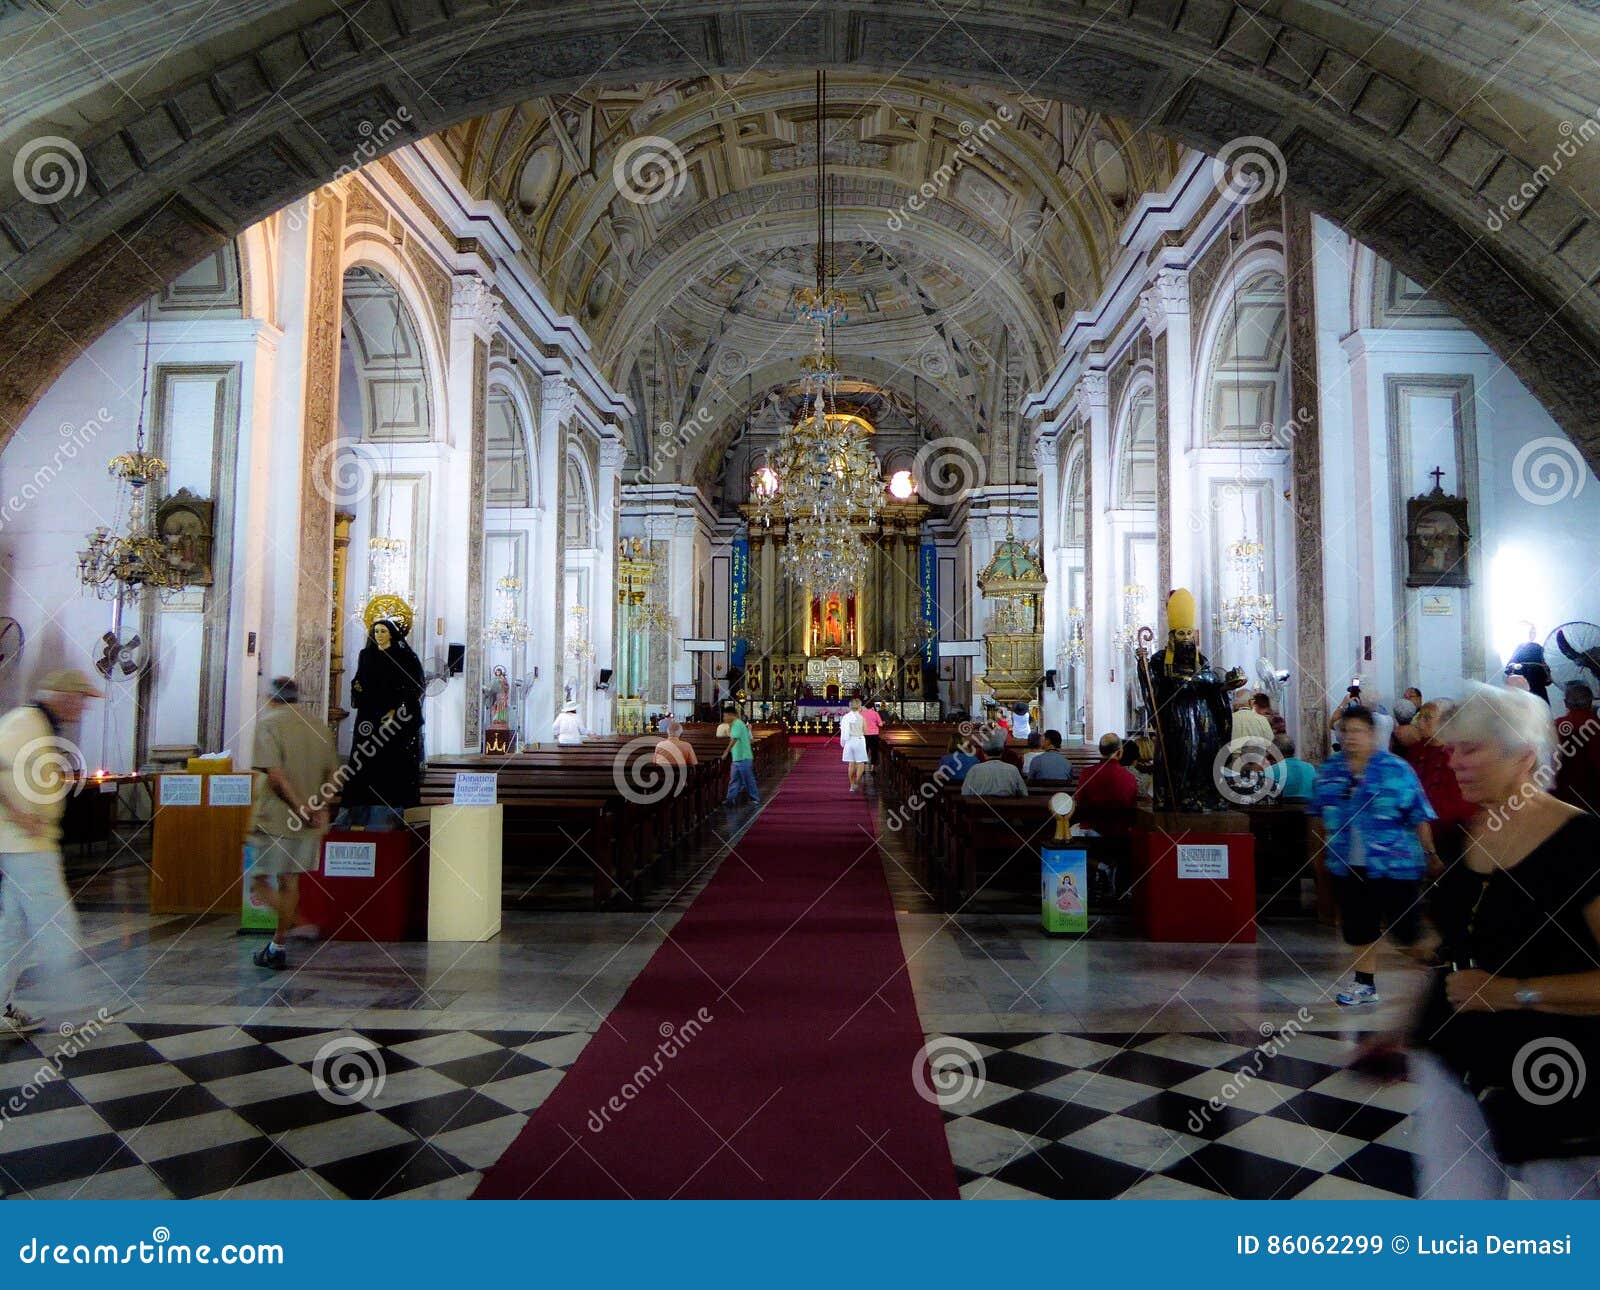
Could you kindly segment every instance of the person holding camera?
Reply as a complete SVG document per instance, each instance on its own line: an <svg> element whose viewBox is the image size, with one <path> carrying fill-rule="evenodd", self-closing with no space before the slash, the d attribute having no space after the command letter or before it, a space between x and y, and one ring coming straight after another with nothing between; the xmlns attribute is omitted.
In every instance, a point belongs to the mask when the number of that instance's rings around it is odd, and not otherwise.
<svg viewBox="0 0 1600 1290"><path fill-rule="evenodd" d="M1337 738L1344 715L1352 708L1362 708L1371 715L1376 748L1389 751L1396 727L1394 719L1387 711L1376 694L1369 691L1364 691L1359 677L1353 679L1345 695L1331 717L1329 727Z"/></svg>

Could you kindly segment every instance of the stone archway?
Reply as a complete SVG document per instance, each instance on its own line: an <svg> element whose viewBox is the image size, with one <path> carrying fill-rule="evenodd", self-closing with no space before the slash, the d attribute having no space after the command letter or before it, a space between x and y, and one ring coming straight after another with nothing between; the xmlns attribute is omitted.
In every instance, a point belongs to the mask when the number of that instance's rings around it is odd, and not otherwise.
<svg viewBox="0 0 1600 1290"><path fill-rule="evenodd" d="M1270 16L1239 0L1086 0L1078 6L999 0L956 20L913 1L763 0L758 5L666 0L648 13L623 0L559 0L555 2L383 0L335 13L317 0L265 0L232 25L200 24L169 49L183 2L159 10L113 0L62 19L12 13L0 22L0 39L27 44L26 71L7 85L11 117L0 143L17 176L36 181L40 140L69 145L66 187L49 203L16 198L0 210L0 421L6 432L82 348L143 298L247 225L380 152L532 93L559 93L589 83L828 64L1007 86L1113 113L1212 153L1265 140L1286 162L1289 189L1449 302L1527 382L1590 458L1600 462L1600 298L1592 284L1600 240L1592 167L1564 161L1575 117L1586 144L1595 108L1568 91L1600 30L1594 16L1565 11L1560 39L1540 32L1548 17L1506 0L1373 0L1358 17L1306 0L1283 0ZM110 79L137 69L140 109ZM1509 67L1503 53L1519 42L1531 54Z"/></svg>

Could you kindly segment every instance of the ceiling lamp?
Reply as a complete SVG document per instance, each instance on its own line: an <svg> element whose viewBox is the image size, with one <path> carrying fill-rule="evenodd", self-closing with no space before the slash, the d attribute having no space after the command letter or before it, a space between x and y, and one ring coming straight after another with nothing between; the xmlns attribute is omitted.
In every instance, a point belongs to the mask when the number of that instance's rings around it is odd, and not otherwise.
<svg viewBox="0 0 1600 1290"><path fill-rule="evenodd" d="M893 473L890 479L888 487L889 493L900 502L908 500L916 493L916 485L910 470L902 469Z"/></svg>
<svg viewBox="0 0 1600 1290"><path fill-rule="evenodd" d="M86 544L77 554L80 584L100 598L116 600L119 610L124 593L150 587L166 598L185 585L185 572L174 560L172 549L154 532L149 511L151 489L167 476L167 463L145 451L144 421L148 395L151 312L147 305L143 382L134 451L114 457L108 464L108 473L130 492L125 526L119 529L100 524L87 535Z"/></svg>
<svg viewBox="0 0 1600 1290"><path fill-rule="evenodd" d="M529 628L522 615L520 604L521 580L509 573L497 580L495 614L485 627L484 638L487 645L513 651L523 646L529 638Z"/></svg>

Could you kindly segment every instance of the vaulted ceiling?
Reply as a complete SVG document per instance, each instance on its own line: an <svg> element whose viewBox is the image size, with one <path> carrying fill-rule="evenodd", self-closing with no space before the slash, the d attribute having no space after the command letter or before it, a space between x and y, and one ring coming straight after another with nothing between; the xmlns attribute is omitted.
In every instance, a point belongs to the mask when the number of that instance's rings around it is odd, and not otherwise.
<svg viewBox="0 0 1600 1290"><path fill-rule="evenodd" d="M795 292L815 280L817 116L812 74L756 74L668 81L531 100L465 123L442 136L472 193L499 201L524 239L526 255L557 306L584 322L607 372L639 408L635 457L649 459L648 435L688 423L708 429L694 456L716 460L753 405L795 381L808 333L796 323ZM1063 322L1097 295L1118 248L1117 233L1139 193L1166 185L1176 169L1180 146L1099 114L1037 97L910 78L836 74L830 77L820 135L833 210L824 256L850 312L833 341L844 374L914 402L938 432L988 436L1002 424L1022 391L1049 370ZM1021 466L1009 441L993 464L1002 480Z"/></svg>

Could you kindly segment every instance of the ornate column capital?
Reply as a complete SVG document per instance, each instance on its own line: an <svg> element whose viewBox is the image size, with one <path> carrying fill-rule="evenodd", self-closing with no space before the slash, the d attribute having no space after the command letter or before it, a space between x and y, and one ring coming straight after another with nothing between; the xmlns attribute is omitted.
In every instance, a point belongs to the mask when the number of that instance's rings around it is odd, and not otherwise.
<svg viewBox="0 0 1600 1290"><path fill-rule="evenodd" d="M546 376L541 379L540 390L541 403L540 414L542 422L563 422L575 406L577 393L576 388L565 375L559 374L554 376Z"/></svg>
<svg viewBox="0 0 1600 1290"><path fill-rule="evenodd" d="M1108 376L1104 370L1088 369L1083 372L1079 380L1079 397L1086 407L1103 411L1108 408Z"/></svg>
<svg viewBox="0 0 1600 1290"><path fill-rule="evenodd" d="M1140 304L1147 324L1152 334L1158 336L1166 330L1169 318L1176 314L1187 314L1189 307L1188 270L1176 268L1164 268L1159 270L1151 284L1140 294Z"/></svg>
<svg viewBox="0 0 1600 1290"><path fill-rule="evenodd" d="M601 469L615 471L621 469L627 458L627 449L625 443L618 437L608 437L602 440L599 451L599 464ZM616 427L607 427L614 430Z"/></svg>
<svg viewBox="0 0 1600 1290"><path fill-rule="evenodd" d="M1033 455L1036 468L1042 471L1053 468L1059 463L1059 436L1055 426L1042 426L1035 433L1032 443Z"/></svg>
<svg viewBox="0 0 1600 1290"><path fill-rule="evenodd" d="M451 320L468 322L478 334L486 338L491 337L499 325L503 312L503 303L494 292L492 285L478 273L457 274L452 280L451 293Z"/></svg>

